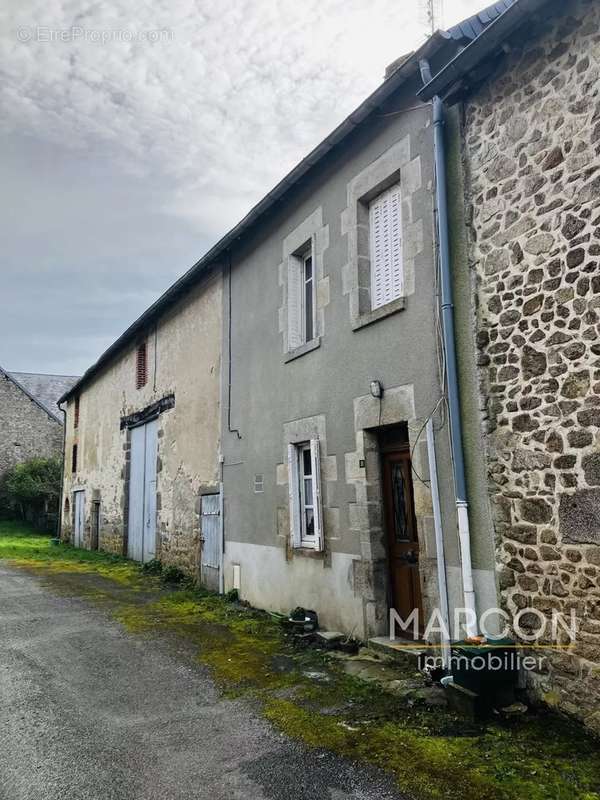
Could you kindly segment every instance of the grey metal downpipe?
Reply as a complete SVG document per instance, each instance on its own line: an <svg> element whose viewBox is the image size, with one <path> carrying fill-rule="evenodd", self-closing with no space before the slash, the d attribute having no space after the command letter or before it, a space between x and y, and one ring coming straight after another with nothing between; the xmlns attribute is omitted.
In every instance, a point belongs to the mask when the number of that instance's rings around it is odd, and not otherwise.
<svg viewBox="0 0 600 800"><path fill-rule="evenodd" d="M472 636L477 634L476 608L472 568L468 509L462 435L455 340L454 311L451 278L445 147L444 134L444 105L442 99L437 95L432 98L433 110L433 129L436 184L437 229L439 254L442 324L442 334L445 358L448 409L450 424L450 435L458 526L467 634ZM424 58L419 63L423 84L429 83L432 78L429 62Z"/></svg>

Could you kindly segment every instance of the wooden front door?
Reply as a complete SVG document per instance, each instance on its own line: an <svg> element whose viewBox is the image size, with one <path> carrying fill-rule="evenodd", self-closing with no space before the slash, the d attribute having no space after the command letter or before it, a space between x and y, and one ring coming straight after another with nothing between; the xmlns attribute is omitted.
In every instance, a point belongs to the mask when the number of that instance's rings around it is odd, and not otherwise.
<svg viewBox="0 0 600 800"><path fill-rule="evenodd" d="M390 604L402 619L406 620L415 609L419 609L419 629L423 626L419 565L419 545L417 537L413 492L410 453L408 447L383 453L383 494L390 577Z"/></svg>

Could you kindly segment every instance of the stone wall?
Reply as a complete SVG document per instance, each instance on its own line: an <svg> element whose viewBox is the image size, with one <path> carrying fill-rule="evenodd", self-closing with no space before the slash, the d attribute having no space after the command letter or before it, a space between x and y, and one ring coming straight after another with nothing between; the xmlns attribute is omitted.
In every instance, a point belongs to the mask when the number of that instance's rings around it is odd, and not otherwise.
<svg viewBox="0 0 600 800"><path fill-rule="evenodd" d="M45 458L61 456L63 444L63 426L35 403L7 377L0 373L0 477L16 464L36 457Z"/></svg>
<svg viewBox="0 0 600 800"><path fill-rule="evenodd" d="M488 465L487 484L494 514L499 587L504 607L512 616L531 606L549 618L553 611L576 614L580 628L574 647L547 652L543 671L529 676L531 688L549 702L600 728L600 230L600 3L583 0L568 4L568 13L540 22L538 30L528 31L526 46L511 49L505 68L466 103L464 155L469 196L470 254L475 283L477 340L482 413ZM526 612L521 619L522 629L541 627L540 618Z"/></svg>

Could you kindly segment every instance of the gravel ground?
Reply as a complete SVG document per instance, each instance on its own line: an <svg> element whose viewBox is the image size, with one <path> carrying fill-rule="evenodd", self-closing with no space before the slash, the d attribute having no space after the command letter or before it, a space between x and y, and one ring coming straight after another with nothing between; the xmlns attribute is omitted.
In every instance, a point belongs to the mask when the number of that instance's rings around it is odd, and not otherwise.
<svg viewBox="0 0 600 800"><path fill-rule="evenodd" d="M0 800L238 800L372 800L403 800L385 774L320 751L309 750L278 733L246 702L222 698L207 672L163 641L131 635L105 613L77 597L57 596L38 578L0 563Z"/></svg>

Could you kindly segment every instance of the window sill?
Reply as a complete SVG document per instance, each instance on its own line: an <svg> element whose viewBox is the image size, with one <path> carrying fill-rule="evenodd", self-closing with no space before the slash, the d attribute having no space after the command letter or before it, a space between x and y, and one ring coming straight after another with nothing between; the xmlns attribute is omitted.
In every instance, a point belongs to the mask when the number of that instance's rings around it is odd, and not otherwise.
<svg viewBox="0 0 600 800"><path fill-rule="evenodd" d="M302 546L292 547L292 552L295 556L299 556L309 558L314 558L318 559L323 558L325 554L323 550L316 550L312 547L303 545Z"/></svg>
<svg viewBox="0 0 600 800"><path fill-rule="evenodd" d="M287 353L284 358L284 363L287 363L296 359L320 347L321 340L319 336Z"/></svg>
<svg viewBox="0 0 600 800"><path fill-rule="evenodd" d="M405 309L405 297L401 297L385 305L371 311L360 314L352 319L352 330L355 331L372 324L382 319Z"/></svg>

